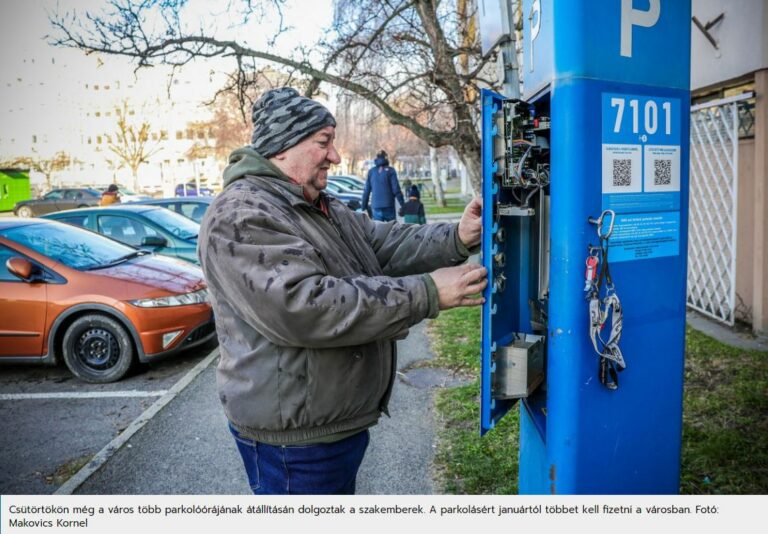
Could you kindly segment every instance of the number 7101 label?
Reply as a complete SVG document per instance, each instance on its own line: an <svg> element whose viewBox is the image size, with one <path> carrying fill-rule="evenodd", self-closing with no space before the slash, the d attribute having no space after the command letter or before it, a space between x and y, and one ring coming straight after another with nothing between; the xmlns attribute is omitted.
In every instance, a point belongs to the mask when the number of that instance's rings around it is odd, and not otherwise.
<svg viewBox="0 0 768 534"><path fill-rule="evenodd" d="M680 99L608 93L603 93L602 98L602 123L603 143L670 145L680 145Z"/></svg>

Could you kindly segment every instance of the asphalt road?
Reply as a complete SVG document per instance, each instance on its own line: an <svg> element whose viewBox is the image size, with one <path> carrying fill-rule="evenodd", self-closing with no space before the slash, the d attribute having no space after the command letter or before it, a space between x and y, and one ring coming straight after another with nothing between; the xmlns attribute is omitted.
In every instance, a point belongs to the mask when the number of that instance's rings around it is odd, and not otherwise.
<svg viewBox="0 0 768 534"><path fill-rule="evenodd" d="M119 382L101 385L85 383L75 378L63 365L56 367L21 365L0 367L0 494L51 494L75 471L114 438L170 388L211 350L207 347L190 350L148 367Z"/></svg>
<svg viewBox="0 0 768 534"><path fill-rule="evenodd" d="M75 494L250 494L239 455L226 427L226 422L215 391L215 361L111 457L109 461L76 490ZM390 406L391 418L383 417L381 423L372 429L372 439L358 478L358 494L432 494L433 488L430 467L434 449L434 422L432 417L433 385L445 379L440 374L415 371L412 373L399 373ZM423 323L412 330L408 338L399 343L399 368L404 371L415 361L432 357Z"/></svg>

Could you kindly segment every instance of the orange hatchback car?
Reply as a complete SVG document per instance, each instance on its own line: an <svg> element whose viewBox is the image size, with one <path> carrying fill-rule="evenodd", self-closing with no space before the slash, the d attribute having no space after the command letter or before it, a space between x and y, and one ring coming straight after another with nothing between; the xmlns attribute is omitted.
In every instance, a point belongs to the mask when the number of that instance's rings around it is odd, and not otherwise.
<svg viewBox="0 0 768 534"><path fill-rule="evenodd" d="M213 316L201 270L189 263L139 250L83 229L54 221L38 219L0 219L0 362L28 363L55 363L60 357L75 376L89 382L100 383L116 381L123 377L136 362L151 362L171 354L206 342L215 336Z"/></svg>

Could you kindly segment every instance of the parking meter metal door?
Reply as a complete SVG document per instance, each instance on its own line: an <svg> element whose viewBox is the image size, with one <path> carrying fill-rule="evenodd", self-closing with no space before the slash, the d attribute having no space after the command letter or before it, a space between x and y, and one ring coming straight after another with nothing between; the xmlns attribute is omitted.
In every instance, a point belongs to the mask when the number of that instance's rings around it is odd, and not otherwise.
<svg viewBox="0 0 768 534"><path fill-rule="evenodd" d="M534 106L485 90L481 92L482 104L483 233L482 248L482 263L488 270L488 282L482 314L481 435L493 428L518 399L529 397L543 381L546 356L546 301L548 297L548 261L546 239L549 176L548 119L537 115Z"/></svg>

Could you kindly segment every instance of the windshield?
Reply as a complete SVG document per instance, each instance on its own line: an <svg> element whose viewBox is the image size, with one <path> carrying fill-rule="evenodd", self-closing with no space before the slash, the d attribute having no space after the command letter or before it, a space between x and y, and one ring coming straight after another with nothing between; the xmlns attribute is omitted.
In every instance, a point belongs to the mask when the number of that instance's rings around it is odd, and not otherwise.
<svg viewBox="0 0 768 534"><path fill-rule="evenodd" d="M87 270L113 262L137 250L132 247L128 246L83 229L58 222L40 224L31 224L0 231L0 235L50 258L70 268L81 270Z"/></svg>
<svg viewBox="0 0 768 534"><path fill-rule="evenodd" d="M166 208L155 208L141 213L146 218L160 226L175 236L185 240L196 239L199 233L200 226L195 222Z"/></svg>

